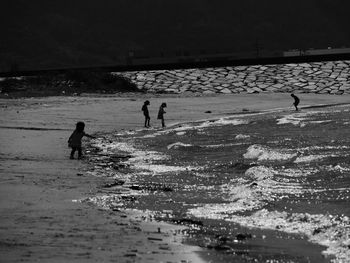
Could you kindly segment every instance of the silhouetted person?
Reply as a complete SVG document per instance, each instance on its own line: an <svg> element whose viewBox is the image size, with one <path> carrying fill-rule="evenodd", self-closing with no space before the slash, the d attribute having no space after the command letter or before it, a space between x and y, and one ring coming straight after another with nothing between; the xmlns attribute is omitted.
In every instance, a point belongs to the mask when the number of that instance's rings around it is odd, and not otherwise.
<svg viewBox="0 0 350 263"><path fill-rule="evenodd" d="M82 139L84 136L92 138L96 138L93 136L89 135L84 132L85 124L84 122L79 122L76 124L76 128L71 135L68 140L68 146L73 149L72 150L70 155L70 159L74 159L75 150L76 151L78 151L78 157L79 159L82 158Z"/></svg>
<svg viewBox="0 0 350 263"><path fill-rule="evenodd" d="M294 103L293 104L295 107L296 111L298 111L298 107L300 100L296 95L292 94L291 95L294 99Z"/></svg>
<svg viewBox="0 0 350 263"><path fill-rule="evenodd" d="M162 124L162 127L165 127L164 118L164 114L166 113L164 109L165 108L167 107L166 103L162 103L159 109L158 115L158 119L160 119Z"/></svg>
<svg viewBox="0 0 350 263"><path fill-rule="evenodd" d="M144 103L143 107L142 105L142 110L145 117L145 120L144 127L148 128L149 126L150 128L150 116L149 114L148 105L150 105L150 103L147 99Z"/></svg>

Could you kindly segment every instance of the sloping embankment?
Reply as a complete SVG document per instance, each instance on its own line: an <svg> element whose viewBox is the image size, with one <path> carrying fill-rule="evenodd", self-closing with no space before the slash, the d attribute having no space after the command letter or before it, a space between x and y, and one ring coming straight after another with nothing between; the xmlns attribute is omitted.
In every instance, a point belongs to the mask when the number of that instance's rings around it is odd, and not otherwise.
<svg viewBox="0 0 350 263"><path fill-rule="evenodd" d="M189 92L210 94L211 93L236 93L287 92L306 93L329 94L350 94L350 60L333 61L302 63L240 66L194 69L161 70L124 72L114 74L120 74L131 79L139 88L148 92L163 93L180 93Z"/></svg>

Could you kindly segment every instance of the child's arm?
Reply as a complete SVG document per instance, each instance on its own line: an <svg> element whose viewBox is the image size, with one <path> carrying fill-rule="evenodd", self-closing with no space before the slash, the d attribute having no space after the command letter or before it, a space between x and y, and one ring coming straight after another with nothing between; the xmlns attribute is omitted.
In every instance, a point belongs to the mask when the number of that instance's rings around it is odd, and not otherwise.
<svg viewBox="0 0 350 263"><path fill-rule="evenodd" d="M68 141L68 143L70 143L73 135L73 133L72 133L69 138Z"/></svg>
<svg viewBox="0 0 350 263"><path fill-rule="evenodd" d="M86 133L84 133L84 136L91 138L96 139L96 137L88 134Z"/></svg>
<svg viewBox="0 0 350 263"><path fill-rule="evenodd" d="M68 147L71 147L72 137L73 139L74 131L70 136L68 140Z"/></svg>

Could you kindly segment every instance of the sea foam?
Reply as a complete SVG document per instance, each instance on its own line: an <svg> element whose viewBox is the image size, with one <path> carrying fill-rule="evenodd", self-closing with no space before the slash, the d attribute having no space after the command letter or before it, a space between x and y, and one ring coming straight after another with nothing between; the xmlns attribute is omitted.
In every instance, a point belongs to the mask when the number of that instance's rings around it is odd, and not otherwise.
<svg viewBox="0 0 350 263"><path fill-rule="evenodd" d="M236 135L235 139L240 140L246 139L250 138L250 135L239 134L237 135Z"/></svg>
<svg viewBox="0 0 350 263"><path fill-rule="evenodd" d="M191 209L187 212L194 216L220 220L224 220L237 223L243 226L253 228L268 229L280 231L293 234L305 235L312 242L327 247L323 252L326 255L336 256L334 260L330 260L335 263L342 263L349 262L350 258L350 251L349 247L350 243L350 221L348 216L336 216L319 214L299 213L292 213L273 211L269 211L266 209L262 209L248 216L234 215L238 211L237 204L233 203L228 204L208 204L202 207ZM255 207L254 203L249 202L238 204L247 206L247 210L251 210Z"/></svg>
<svg viewBox="0 0 350 263"><path fill-rule="evenodd" d="M324 113L323 111L308 111L310 112L296 113L286 115L276 120L278 125L287 124L291 124L297 126L303 127L310 123L313 124L318 124L331 122L333 120L316 120L318 121L309 120L309 117L313 115L318 115Z"/></svg>
<svg viewBox="0 0 350 263"><path fill-rule="evenodd" d="M224 117L226 118L222 118L215 120L206 120L189 124L187 123L180 126L171 127L166 129L158 130L151 135L154 136L158 136L167 134L175 132L176 134L180 136L184 135L187 131L195 130L196 131L200 131L206 128L229 125L242 125L249 124L249 120L244 119L240 119L229 117ZM150 135L146 135L141 138L145 138L150 137Z"/></svg>
<svg viewBox="0 0 350 263"><path fill-rule="evenodd" d="M168 151L169 150L173 148L177 149L175 148L185 147L189 147L193 145L189 144L186 144L181 142L177 142L172 144L171 144L167 146Z"/></svg>
<svg viewBox="0 0 350 263"><path fill-rule="evenodd" d="M196 170L198 168L194 167L172 166L161 164L155 164L154 161L168 160L170 157L166 155L159 152L155 151L142 150L135 148L132 142L104 142L98 140L92 145L102 150L103 153L109 154L113 154L117 152L123 152L127 153L131 155L131 157L123 162L131 166L131 168L144 171L149 171L153 175L161 173L176 172L192 170Z"/></svg>
<svg viewBox="0 0 350 263"><path fill-rule="evenodd" d="M244 158L249 159L255 159L259 161L273 161L286 160L290 160L297 157L297 153L286 153L280 150L274 150L269 148L265 146L257 145L252 145L248 147L247 151L243 156Z"/></svg>
<svg viewBox="0 0 350 263"><path fill-rule="evenodd" d="M238 223L244 226L258 228L269 229L281 231L288 233L293 233L307 236L310 241L328 247L323 253L326 255L332 255L336 257L332 262L342 263L350 261L350 251L349 247L350 241L350 227L349 229L350 219L346 216L336 216L319 214L297 213L292 213L273 211L268 211L266 208L256 212L249 217L234 215L229 219L226 220Z"/></svg>

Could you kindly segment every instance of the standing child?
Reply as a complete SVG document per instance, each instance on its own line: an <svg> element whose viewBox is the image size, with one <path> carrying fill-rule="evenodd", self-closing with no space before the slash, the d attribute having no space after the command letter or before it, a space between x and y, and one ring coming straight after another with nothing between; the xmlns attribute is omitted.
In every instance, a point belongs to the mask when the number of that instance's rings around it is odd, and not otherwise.
<svg viewBox="0 0 350 263"><path fill-rule="evenodd" d="M167 107L166 103L162 103L159 109L158 115L158 119L160 119L162 124L163 129L165 127L164 118L164 114L166 113L164 109L165 108Z"/></svg>
<svg viewBox="0 0 350 263"><path fill-rule="evenodd" d="M300 101L300 100L296 95L292 94L291 95L294 99L294 103L293 104L296 110L297 112L298 110L298 105Z"/></svg>
<svg viewBox="0 0 350 263"><path fill-rule="evenodd" d="M145 119L144 127L148 128L149 126L150 128L150 118L148 109L148 105L150 105L150 103L147 99L144 103L144 106L143 104L142 109Z"/></svg>
<svg viewBox="0 0 350 263"><path fill-rule="evenodd" d="M73 149L72 150L70 155L70 159L74 159L75 150L76 151L78 151L78 157L79 159L82 158L82 139L84 136L92 138L96 138L84 132L85 124L84 122L79 122L76 124L76 128L73 132L69 138L68 142L68 146Z"/></svg>

